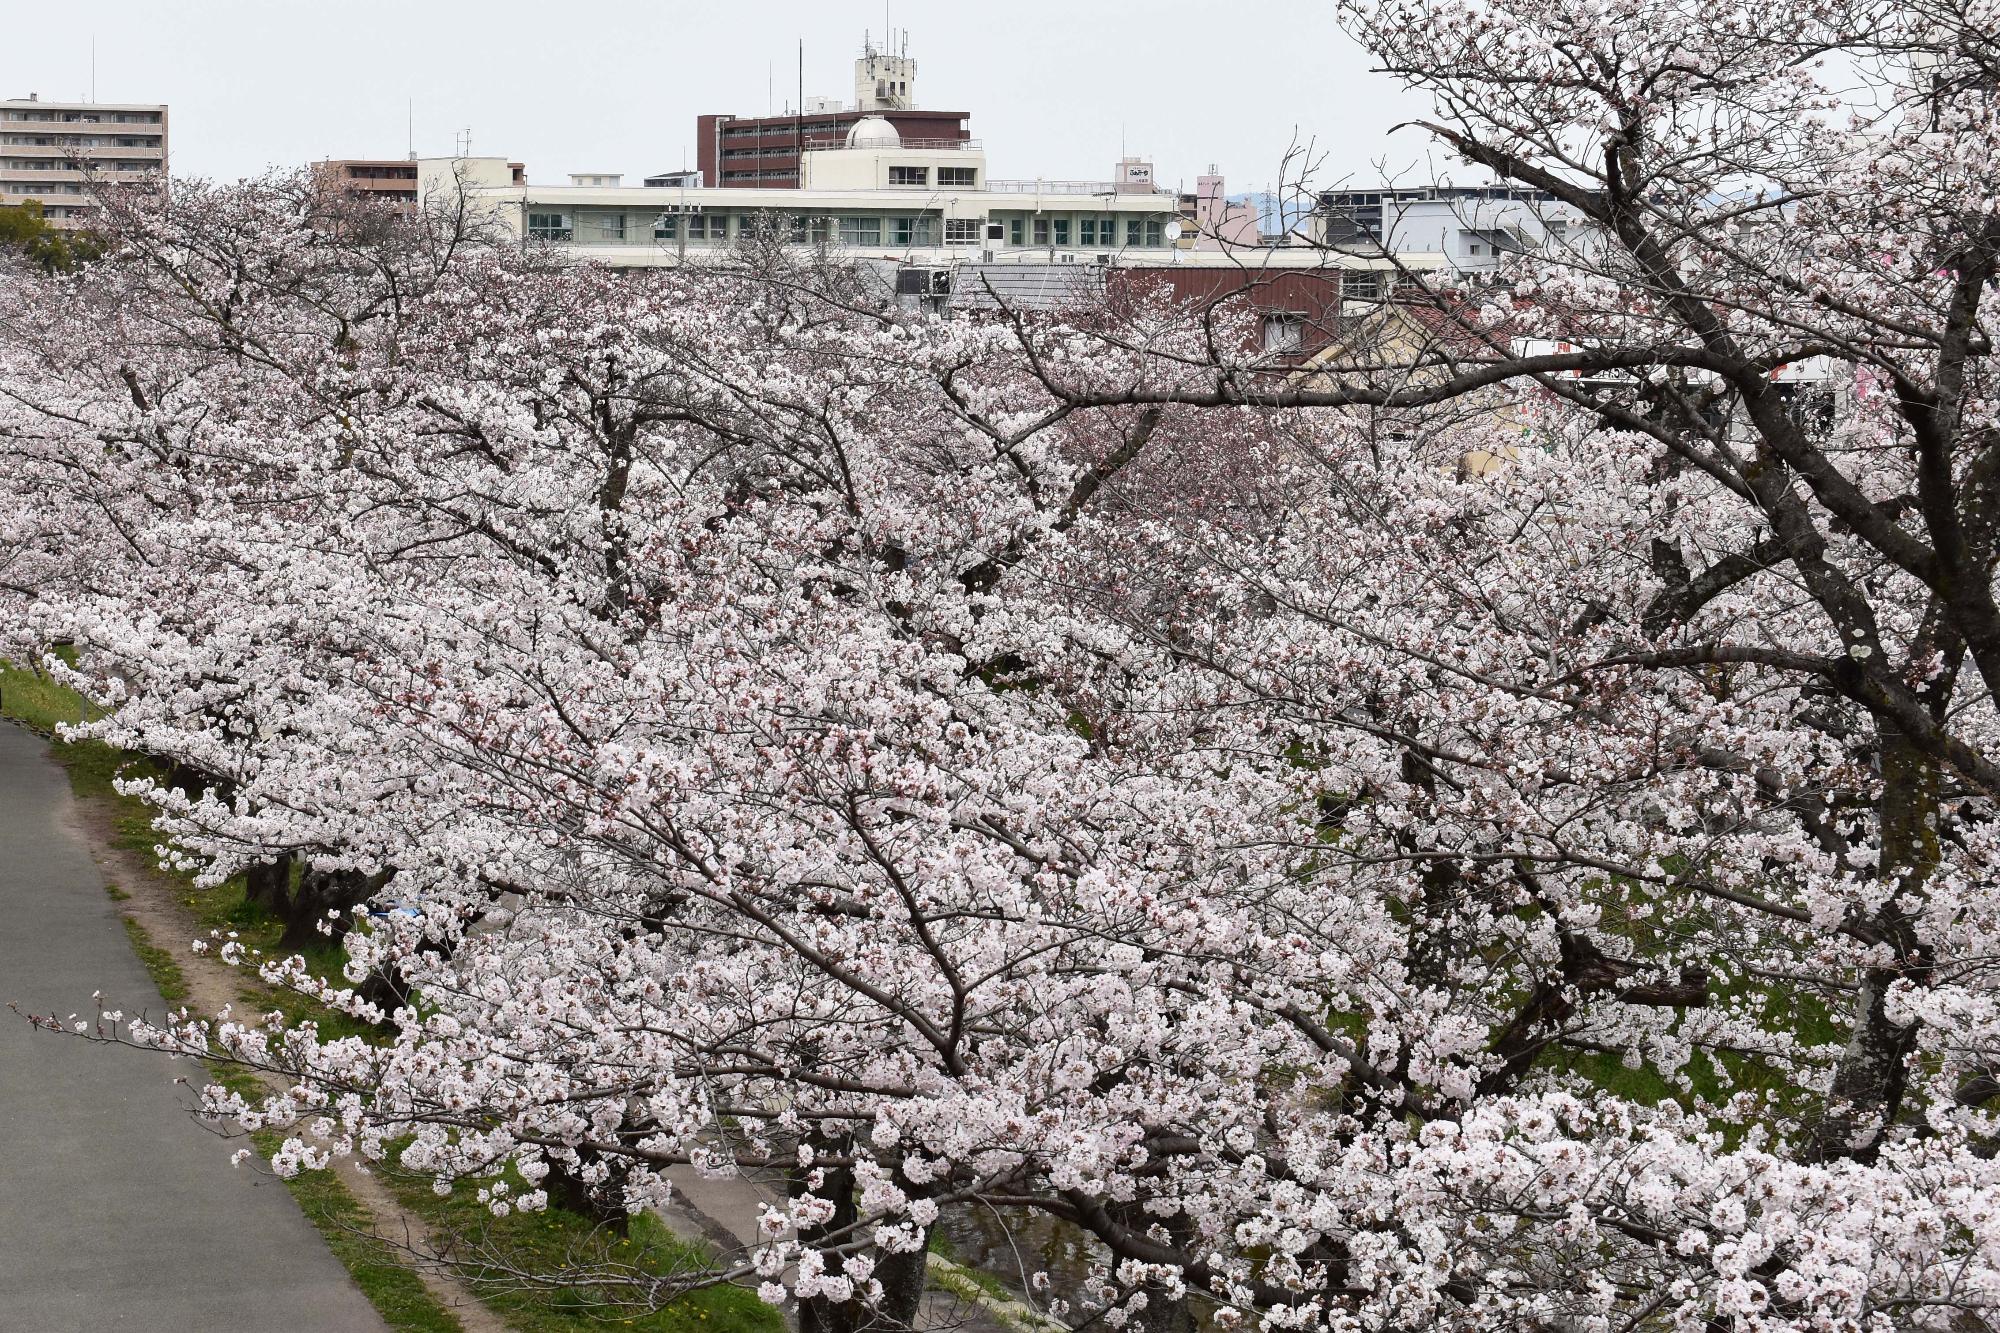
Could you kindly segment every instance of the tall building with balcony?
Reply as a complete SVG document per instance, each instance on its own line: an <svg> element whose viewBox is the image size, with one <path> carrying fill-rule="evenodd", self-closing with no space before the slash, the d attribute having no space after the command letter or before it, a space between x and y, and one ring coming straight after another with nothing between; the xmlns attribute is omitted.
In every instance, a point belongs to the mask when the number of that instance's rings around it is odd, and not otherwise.
<svg viewBox="0 0 2000 1333"><path fill-rule="evenodd" d="M418 189L418 164L414 159L358 160L326 160L316 167L328 185L345 193L414 210Z"/></svg>
<svg viewBox="0 0 2000 1333"><path fill-rule="evenodd" d="M39 202L46 218L57 228L86 226L95 208L91 195L96 186L149 183L164 187L168 169L168 107L163 104L119 104L44 101L32 93L25 99L0 101L0 206Z"/></svg>
<svg viewBox="0 0 2000 1333"><path fill-rule="evenodd" d="M865 118L877 117L894 129L903 148L948 150L972 145L968 111L922 111L916 103L916 60L908 54L907 34L892 35L882 48L865 36L863 52L855 61L855 98L851 104L823 97L806 98L800 110L783 116L745 117L721 114L700 115L696 124L697 164L705 185L726 188L800 188L804 152L844 146L852 129Z"/></svg>

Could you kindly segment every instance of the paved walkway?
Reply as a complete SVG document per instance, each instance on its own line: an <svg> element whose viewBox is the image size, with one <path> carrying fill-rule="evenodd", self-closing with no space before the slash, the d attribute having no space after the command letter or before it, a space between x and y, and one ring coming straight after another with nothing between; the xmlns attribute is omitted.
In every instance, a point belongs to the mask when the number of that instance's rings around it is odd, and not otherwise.
<svg viewBox="0 0 2000 1333"><path fill-rule="evenodd" d="M0 722L0 1328L28 1333L86 1333L124 1328L170 1333L372 1333L385 1327L278 1180L228 1163L234 1148L185 1114L192 1094L173 1080L200 1070L145 1053L91 1045L34 1029L4 1006L16 1002L24 1012L89 1015L93 990L127 1011L162 1012L160 997L134 955L102 879L63 815L70 800L66 777L49 759L39 736Z"/></svg>

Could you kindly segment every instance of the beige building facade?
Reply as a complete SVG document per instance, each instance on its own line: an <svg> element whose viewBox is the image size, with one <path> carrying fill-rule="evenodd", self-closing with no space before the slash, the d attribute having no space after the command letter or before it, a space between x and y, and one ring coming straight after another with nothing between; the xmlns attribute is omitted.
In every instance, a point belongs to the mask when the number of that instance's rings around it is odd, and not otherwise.
<svg viewBox="0 0 2000 1333"><path fill-rule="evenodd" d="M168 106L161 104L118 104L45 101L32 94L28 98L0 101L0 206L38 202L51 223L59 227L85 226L94 210L92 191L100 185L165 184L168 167Z"/></svg>

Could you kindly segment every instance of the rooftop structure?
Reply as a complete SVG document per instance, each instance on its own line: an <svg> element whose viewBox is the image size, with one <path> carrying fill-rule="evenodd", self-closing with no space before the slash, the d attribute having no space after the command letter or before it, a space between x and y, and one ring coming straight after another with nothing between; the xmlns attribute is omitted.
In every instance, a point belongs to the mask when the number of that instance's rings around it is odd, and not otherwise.
<svg viewBox="0 0 2000 1333"><path fill-rule="evenodd" d="M56 227L83 227L96 208L89 195L96 185L147 182L164 185L168 167L168 109L166 105L44 101L32 93L25 99L0 101L0 206L38 200L45 216Z"/></svg>
<svg viewBox="0 0 2000 1333"><path fill-rule="evenodd" d="M697 165L705 184L713 187L770 189L800 187L803 153L845 145L855 127L867 121L871 140L892 132L902 146L941 148L972 146L967 111L921 111L916 100L916 62L908 53L907 33L897 33L879 48L868 35L854 68L854 100L851 104L821 96L806 97L797 111L757 118L712 113L696 118Z"/></svg>

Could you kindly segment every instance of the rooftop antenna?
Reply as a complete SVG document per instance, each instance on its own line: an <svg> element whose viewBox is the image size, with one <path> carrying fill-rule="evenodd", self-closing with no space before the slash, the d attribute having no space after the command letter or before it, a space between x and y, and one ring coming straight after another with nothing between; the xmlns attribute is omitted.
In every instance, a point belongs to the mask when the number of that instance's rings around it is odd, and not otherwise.
<svg viewBox="0 0 2000 1333"><path fill-rule="evenodd" d="M414 148L414 125L413 98L408 98L406 102L406 148L408 160L413 161L418 160Z"/></svg>
<svg viewBox="0 0 2000 1333"><path fill-rule="evenodd" d="M96 62L96 40L93 33L91 40L90 51L90 101L95 104L97 93Z"/></svg>

